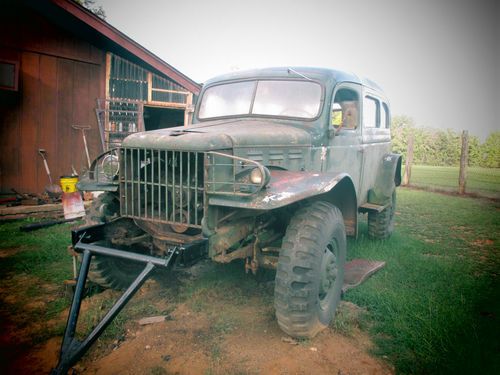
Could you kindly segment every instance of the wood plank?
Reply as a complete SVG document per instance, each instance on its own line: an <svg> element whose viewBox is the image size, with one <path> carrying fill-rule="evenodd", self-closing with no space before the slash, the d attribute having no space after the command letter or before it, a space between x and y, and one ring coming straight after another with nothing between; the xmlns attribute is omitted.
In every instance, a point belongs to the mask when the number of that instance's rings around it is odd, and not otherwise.
<svg viewBox="0 0 500 375"><path fill-rule="evenodd" d="M182 103L166 102L153 101L145 103L146 105L150 105L154 106L171 108L184 109L186 106L187 105Z"/></svg>
<svg viewBox="0 0 500 375"><path fill-rule="evenodd" d="M42 148L46 150L48 155L53 156L57 155L57 89L56 85L57 79L57 60L55 57L40 55L40 85L41 105L43 109L40 112L40 120L38 132L38 148ZM49 182L45 169L42 164L42 160L40 156L37 163L38 187L38 191L42 191Z"/></svg>
<svg viewBox="0 0 500 375"><path fill-rule="evenodd" d="M101 138L95 109L97 106L97 98L103 98L104 96L105 87L103 84L104 78L102 81L100 76L104 77L105 73L105 63L101 67L93 65L89 67L89 106L87 110L89 111L89 123L92 129L87 132L90 157L92 159L104 151L102 147Z"/></svg>
<svg viewBox="0 0 500 375"><path fill-rule="evenodd" d="M107 100L110 96L109 89L109 83L111 72L111 54L112 53L108 52L106 54L106 67L105 86L105 97Z"/></svg>
<svg viewBox="0 0 500 375"><path fill-rule="evenodd" d="M193 105L192 104L193 98L193 94L189 93L186 99L186 106L184 116L184 126L188 126L192 123L192 119L194 111Z"/></svg>
<svg viewBox="0 0 500 375"><path fill-rule="evenodd" d="M89 113L88 109L91 105L89 95L89 83L90 77L89 64L78 62L74 62L74 75L73 80L78 83L74 88L72 95L73 116L70 126L76 125L86 127L90 126L89 123ZM86 156L82 133L82 130L77 130L72 127L71 140L72 150L71 155L67 163L66 167L70 172L72 164L81 176L83 169L88 169L88 164Z"/></svg>
<svg viewBox="0 0 500 375"><path fill-rule="evenodd" d="M61 176L70 172L70 163L65 162L72 159L73 152L71 142L73 130L71 126L73 119L73 109L74 69L74 62L66 59L58 59L57 78L58 95L57 102L57 151L56 155L49 155L50 166L54 169L53 176Z"/></svg>
<svg viewBox="0 0 500 375"><path fill-rule="evenodd" d="M182 91L173 90L157 88L152 88L152 91L166 93L172 93L182 95L187 95L191 94L190 92ZM151 74L150 72L149 74Z"/></svg>
<svg viewBox="0 0 500 375"><path fill-rule="evenodd" d="M468 157L468 131L464 130L462 133L461 140L462 141L461 148L460 164L459 173L459 194L465 194L466 190L467 171Z"/></svg>
<svg viewBox="0 0 500 375"><path fill-rule="evenodd" d="M38 153L37 137L37 132L40 120L39 114L41 110L39 76L39 55L32 53L23 53L21 59L21 70L22 108L20 130L21 143L20 144L20 176L18 185L16 186L22 192L38 192L37 167L41 166Z"/></svg>
<svg viewBox="0 0 500 375"><path fill-rule="evenodd" d="M152 84L152 74L153 73L149 72L147 74L147 89L148 87L147 101L150 102L152 101L152 93L153 89Z"/></svg>

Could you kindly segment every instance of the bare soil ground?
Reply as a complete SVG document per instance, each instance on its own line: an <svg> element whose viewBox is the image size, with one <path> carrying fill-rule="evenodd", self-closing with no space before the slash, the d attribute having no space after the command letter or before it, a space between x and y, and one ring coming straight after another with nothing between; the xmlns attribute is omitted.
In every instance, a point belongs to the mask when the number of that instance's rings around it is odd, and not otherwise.
<svg viewBox="0 0 500 375"><path fill-rule="evenodd" d="M180 290L173 290L165 295L165 281L161 277L148 280L124 311L119 327L109 326L110 332L100 339L74 369L75 374L328 374L390 374L395 371L387 364L369 354L372 345L367 335L358 328L360 309L351 303L343 303L339 317L341 327L329 327L312 340L295 341L282 332L275 321L272 303L272 282L263 282L249 295L228 293L230 286L221 285L222 290L213 293L209 290L197 289L185 299L176 298ZM0 291L2 310L0 345L1 358L0 372L7 374L46 374L56 365L63 326L66 320L68 309L49 320L41 322L31 321L25 317L47 308L47 300L26 298L30 284L46 290L47 295L64 293L64 289L41 283L37 280L13 276ZM116 299L120 293L106 290L83 300L80 331L88 330L107 309L110 301ZM138 319L160 313L168 318L163 322L142 326L137 323ZM58 330L58 336L50 335Z"/></svg>

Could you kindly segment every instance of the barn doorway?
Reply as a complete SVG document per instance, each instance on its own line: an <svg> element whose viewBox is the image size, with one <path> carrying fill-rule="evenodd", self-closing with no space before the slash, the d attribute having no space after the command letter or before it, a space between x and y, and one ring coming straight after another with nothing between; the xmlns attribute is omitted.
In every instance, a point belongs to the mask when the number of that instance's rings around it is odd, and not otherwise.
<svg viewBox="0 0 500 375"><path fill-rule="evenodd" d="M173 127L178 126L184 126L184 109L168 108L160 107L144 106L144 112L143 114L145 130L147 131Z"/></svg>

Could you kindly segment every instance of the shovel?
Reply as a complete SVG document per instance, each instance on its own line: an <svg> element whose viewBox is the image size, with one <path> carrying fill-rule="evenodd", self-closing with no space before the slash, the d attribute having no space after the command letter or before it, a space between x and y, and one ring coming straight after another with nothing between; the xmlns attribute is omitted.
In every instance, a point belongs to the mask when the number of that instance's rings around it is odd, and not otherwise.
<svg viewBox="0 0 500 375"><path fill-rule="evenodd" d="M60 186L53 183L53 182L46 158L46 150L44 149L39 149L38 152L41 156L43 160L46 172L48 176L50 183L50 184L45 187L46 192L52 197L55 198L59 197L62 193L62 190Z"/></svg>

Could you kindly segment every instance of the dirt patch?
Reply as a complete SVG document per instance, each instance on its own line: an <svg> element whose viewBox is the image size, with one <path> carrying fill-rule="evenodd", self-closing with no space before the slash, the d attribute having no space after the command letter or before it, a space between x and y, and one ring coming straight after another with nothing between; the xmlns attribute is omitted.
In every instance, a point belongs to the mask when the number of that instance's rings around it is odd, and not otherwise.
<svg viewBox="0 0 500 375"><path fill-rule="evenodd" d="M4 248L0 249L0 258L6 258L14 255L24 250L20 247L11 247L9 248Z"/></svg>
<svg viewBox="0 0 500 375"><path fill-rule="evenodd" d="M287 336L278 327L274 319L272 308L262 308L257 301L249 301L249 305L241 306L236 315L225 316L224 310L217 317L195 312L184 304L177 307L171 315L171 320L140 328L119 347L107 355L97 360L88 358L81 363L80 371L85 374L130 374L145 373L168 374L259 374L390 374L394 371L385 363L366 353L371 347L370 339L359 332L349 338L336 333L331 329L327 329L311 340L302 341L286 340Z"/></svg>

